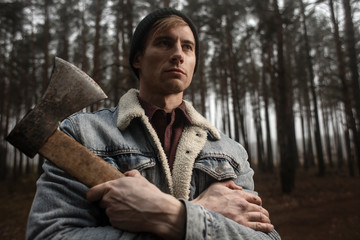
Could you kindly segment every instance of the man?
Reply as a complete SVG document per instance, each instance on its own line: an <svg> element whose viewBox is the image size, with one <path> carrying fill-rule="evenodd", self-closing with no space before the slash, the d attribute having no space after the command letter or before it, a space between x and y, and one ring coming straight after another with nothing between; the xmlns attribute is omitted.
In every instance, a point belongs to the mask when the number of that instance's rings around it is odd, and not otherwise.
<svg viewBox="0 0 360 240"><path fill-rule="evenodd" d="M187 102L183 101L183 92L190 84L197 65L199 48L197 32L191 20L175 9L160 9L150 14L139 23L134 34L130 54L130 63L140 82L139 91L131 90L121 98L116 108L102 110L95 113L78 113L65 120L61 125L61 129L116 168L125 173L126 177L101 184L89 189L47 161L43 166L44 173L38 181L38 188L29 218L27 233L28 239L178 239L279 239L279 236L271 225L268 212L261 206L261 200L253 191L253 172L248 163L246 151L237 143L220 133Z"/></svg>

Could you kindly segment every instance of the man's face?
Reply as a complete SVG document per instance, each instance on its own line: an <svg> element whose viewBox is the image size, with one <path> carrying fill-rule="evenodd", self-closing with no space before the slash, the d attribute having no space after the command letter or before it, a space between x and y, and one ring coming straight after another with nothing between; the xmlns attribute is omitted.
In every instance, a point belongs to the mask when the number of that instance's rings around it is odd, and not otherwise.
<svg viewBox="0 0 360 240"><path fill-rule="evenodd" d="M192 79L196 61L195 52L195 42L193 34L189 26L185 25L178 25L155 35L151 36L147 40L143 54L138 54L135 58L133 66L139 70L140 86L140 92L144 94L153 94L165 96L168 95L182 93L190 84Z"/></svg>

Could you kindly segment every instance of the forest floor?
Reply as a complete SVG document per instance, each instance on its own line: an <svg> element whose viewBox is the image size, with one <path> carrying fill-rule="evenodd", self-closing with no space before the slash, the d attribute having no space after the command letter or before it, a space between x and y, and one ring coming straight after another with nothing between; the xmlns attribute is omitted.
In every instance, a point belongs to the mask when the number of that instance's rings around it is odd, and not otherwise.
<svg viewBox="0 0 360 240"><path fill-rule="evenodd" d="M349 177L347 173L342 172L328 171L325 177L322 178L316 177L316 170L305 172L299 169L296 175L296 187L292 194L281 194L280 182L278 174L265 174L259 173L255 174L255 188L260 194L263 200L263 205L270 213L272 222L279 233L284 240L304 240L360 239L360 230L359 226L360 220L360 177ZM11 181L6 181L0 182L0 239L5 240L20 239L24 239L25 230L28 213L31 205L35 190L35 183L36 177L26 177L15 182Z"/></svg>

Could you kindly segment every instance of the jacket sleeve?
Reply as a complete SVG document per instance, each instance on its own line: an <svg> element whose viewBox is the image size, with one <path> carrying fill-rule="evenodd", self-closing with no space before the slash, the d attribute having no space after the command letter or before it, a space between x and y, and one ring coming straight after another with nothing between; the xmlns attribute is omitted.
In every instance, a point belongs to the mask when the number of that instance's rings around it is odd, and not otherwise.
<svg viewBox="0 0 360 240"><path fill-rule="evenodd" d="M122 231L111 226L102 210L94 203L87 201L85 196L88 189L86 186L72 178L66 173L59 169L51 163L46 161L43 166L44 172L37 182L37 190L29 216L26 235L26 239L119 239L158 239L154 235L143 233L133 233Z"/></svg>
<svg viewBox="0 0 360 240"><path fill-rule="evenodd" d="M134 233L122 231L111 226L103 210L98 207L96 203L91 203L86 199L86 195L88 188L54 165L46 160L43 166L44 172L37 182L37 189L29 216L26 234L26 239L89 239L157 239L156 235L144 233ZM71 124L66 125L63 122L61 130L74 137Z"/></svg>
<svg viewBox="0 0 360 240"><path fill-rule="evenodd" d="M248 227L242 225L218 213L208 210L201 206L188 201L182 200L186 207L187 214L186 239L247 239L256 240L261 239L268 240L272 239L276 240L281 239L278 233L274 230L268 234L260 231L256 231ZM234 171L237 177L233 179L235 183L243 188L243 190L257 195L258 194L254 189L254 185L253 176L254 172L247 160L247 154L244 148L237 143L231 147L238 152L233 156L238 156L236 160L238 165Z"/></svg>
<svg viewBox="0 0 360 240"><path fill-rule="evenodd" d="M254 230L239 224L225 217L220 214L207 210L200 205L194 204L189 201L182 200L186 207L187 214L186 231L186 239L228 239L255 240L281 239L279 235L275 230L269 233L266 233Z"/></svg>

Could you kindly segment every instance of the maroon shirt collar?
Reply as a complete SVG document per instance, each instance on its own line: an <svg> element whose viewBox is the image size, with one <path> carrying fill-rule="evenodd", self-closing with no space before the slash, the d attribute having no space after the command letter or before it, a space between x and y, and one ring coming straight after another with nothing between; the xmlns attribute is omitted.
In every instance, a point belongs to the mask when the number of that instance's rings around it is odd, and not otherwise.
<svg viewBox="0 0 360 240"><path fill-rule="evenodd" d="M149 118L150 122L151 122L154 115L158 110L163 111L165 111L164 110L157 106L146 101L139 96L138 97L140 104L144 110L145 111L145 115ZM186 106L184 101L182 101L182 103L174 110L182 113L181 116L190 124L192 124L192 120L191 118L186 111ZM176 116L178 117L181 114L177 115Z"/></svg>

